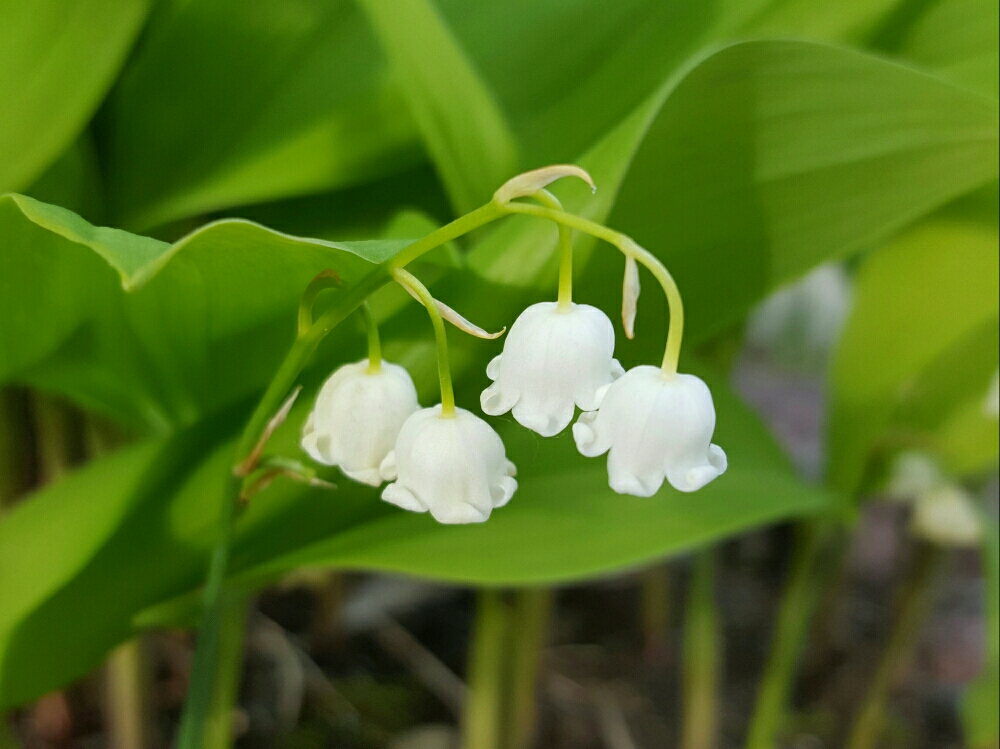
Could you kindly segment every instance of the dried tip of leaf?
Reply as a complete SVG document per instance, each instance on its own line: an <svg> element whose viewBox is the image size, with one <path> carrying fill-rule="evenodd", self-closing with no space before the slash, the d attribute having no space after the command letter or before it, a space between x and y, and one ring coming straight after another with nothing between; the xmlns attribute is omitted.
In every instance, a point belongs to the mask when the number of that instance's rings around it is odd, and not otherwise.
<svg viewBox="0 0 1000 749"><path fill-rule="evenodd" d="M626 336L630 340L634 338L634 325L637 309L637 302L641 289L636 259L627 256L623 284L622 317L623 325Z"/></svg>
<svg viewBox="0 0 1000 749"><path fill-rule="evenodd" d="M267 442L276 429L284 422L302 389L300 384L288 397L268 423L254 448L244 461L234 467L233 472L236 477L246 477L256 469Z"/></svg>
<svg viewBox="0 0 1000 749"><path fill-rule="evenodd" d="M314 477L309 479L308 483L310 486L332 490L336 489L337 485L333 483Z"/></svg>
<svg viewBox="0 0 1000 749"><path fill-rule="evenodd" d="M527 197L544 188L551 183L563 177L574 176L586 182L591 187L592 192L596 191L596 187L589 173L580 167L573 165L554 165L530 171L520 174L510 179L495 192L494 201L503 205L518 197Z"/></svg>
<svg viewBox="0 0 1000 749"><path fill-rule="evenodd" d="M506 332L506 327L495 333L491 333L476 325L439 300L434 299L435 303L442 318L461 330L469 334L482 339L491 340L497 339ZM405 283L399 283L418 302L422 302L415 290Z"/></svg>
<svg viewBox="0 0 1000 749"><path fill-rule="evenodd" d="M465 318L454 310L438 300L434 300L442 317L456 327L469 334L482 339L491 340L497 339L506 332L506 327L495 333L490 333Z"/></svg>

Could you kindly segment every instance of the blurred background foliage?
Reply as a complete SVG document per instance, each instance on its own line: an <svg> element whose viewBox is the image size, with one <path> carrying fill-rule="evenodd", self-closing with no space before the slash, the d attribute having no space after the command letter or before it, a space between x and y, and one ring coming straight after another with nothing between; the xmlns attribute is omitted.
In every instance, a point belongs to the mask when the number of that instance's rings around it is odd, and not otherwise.
<svg viewBox="0 0 1000 749"><path fill-rule="evenodd" d="M392 571L469 584L508 586L575 581L647 564L770 523L833 511L850 519L860 496L880 484L895 452L915 446L935 458L955 480L977 481L997 468L997 419L981 407L998 363L997 171L998 7L996 0L715 0L711 2L375 0L40 0L0 3L0 192L0 270L0 381L15 388L4 393L1 490L11 499L35 481L46 483L0 518L0 706L19 705L86 673L113 647L147 626L191 624L219 509L219 491L237 432L292 341L298 296L317 271L333 266L350 286L376 261L481 202L516 171L569 161L590 170L599 190L561 183L554 190L568 209L628 232L665 262L679 281L688 312L686 367L707 378L717 401L719 442L730 456L730 472L693 497L666 489L650 500L617 497L606 486L603 464L580 459L567 435L541 443L503 419L495 422L521 472L516 500L482 527L446 527L383 505L373 490L344 482L334 495L280 481L257 499L236 530L233 582L256 588L303 566ZM803 476L727 382L749 313L766 295L822 266L833 305L815 311L816 290L757 310L748 330L755 346L780 345L793 366L822 371L831 348L825 478ZM557 262L554 227L518 217L478 232L416 268L440 298L488 329L508 325L525 304L552 296ZM386 288L373 298L389 358L411 369L425 404L436 398L433 351L426 323L403 292ZM298 432L315 390L334 367L363 355L364 331L350 320L329 337L301 379L306 391L270 449L298 456ZM620 257L577 237L578 299L614 312L619 303ZM618 355L626 367L653 359L665 333L663 301L649 291L641 297L637 340L619 338ZM451 336L460 404L474 404L497 344ZM90 458L78 472L24 468L30 431L74 447L55 467ZM41 428L25 389L58 397L89 415Z"/></svg>

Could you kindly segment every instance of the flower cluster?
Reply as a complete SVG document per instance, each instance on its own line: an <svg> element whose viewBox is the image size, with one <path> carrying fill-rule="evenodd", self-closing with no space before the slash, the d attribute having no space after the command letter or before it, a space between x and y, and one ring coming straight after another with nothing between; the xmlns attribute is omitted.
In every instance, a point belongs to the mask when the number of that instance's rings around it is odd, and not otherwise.
<svg viewBox="0 0 1000 749"><path fill-rule="evenodd" d="M625 236L561 211L557 199L542 188L552 179L569 174L580 176L576 167L555 167L518 176L498 191L491 206L500 213L527 213L558 222L562 255L559 300L531 305L518 316L506 337L502 351L486 368L492 384L480 395L482 412L494 416L510 412L517 422L547 438L566 430L578 408L582 411L571 429L577 448L586 458L607 454L608 483L615 492L649 498L659 491L665 479L676 489L687 493L701 488L727 470L726 454L712 442L716 414L710 390L700 378L676 372L683 315L675 284L660 262ZM397 266L392 276L428 309L437 335L442 403L421 410L412 380L404 367L381 361L373 318L368 312L370 359L342 366L324 384L303 430L302 447L316 462L338 467L349 478L376 486L388 480L381 498L406 510L429 513L441 523L482 522L511 499L517 488L516 471L498 434L481 418L453 404L443 319L482 338L495 338L438 301L409 273ZM571 228L587 231L616 245L627 256L623 292L623 322L627 337L632 337L639 286L637 261L646 266L663 286L670 304L670 327L663 367L638 366L626 372L614 357L615 335L611 320L600 309L571 301ZM535 198L542 206L514 201L519 197Z"/></svg>

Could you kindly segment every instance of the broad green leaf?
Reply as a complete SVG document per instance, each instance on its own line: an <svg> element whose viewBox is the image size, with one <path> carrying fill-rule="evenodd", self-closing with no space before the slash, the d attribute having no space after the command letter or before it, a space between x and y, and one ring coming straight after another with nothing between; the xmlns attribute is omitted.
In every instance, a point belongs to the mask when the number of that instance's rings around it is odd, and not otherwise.
<svg viewBox="0 0 1000 749"><path fill-rule="evenodd" d="M421 158L418 131L359 10L348 0L266 0L249 5L235 0L204 0L163 5L102 115L100 124L113 213L118 224L138 229L211 210L356 185L408 168ZM746 34L756 13L774 4L775 0L664 3L659 0L621 0L610 5L603 0L469 3L458 0L440 0L436 5L442 25L435 33L453 38L494 96L519 144L525 167L575 158L618 123L691 56L709 44ZM801 13L773 27L781 35L838 34ZM453 98L436 109L449 121L473 114L477 128L496 118ZM446 69L431 91L439 97L443 80L475 78ZM853 4L841 17L868 18L872 10ZM472 175L485 164L463 162L453 167ZM432 50L420 66L439 63L443 50ZM461 138L491 142L471 127Z"/></svg>
<svg viewBox="0 0 1000 749"><path fill-rule="evenodd" d="M1000 6L996 0L936 0L913 25L904 39L899 51L907 58L937 71L943 76L994 97L998 96L998 77L1000 41Z"/></svg>
<svg viewBox="0 0 1000 749"><path fill-rule="evenodd" d="M386 82L386 69L374 40L354 3L319 0L269 0L248 4L239 0L207 0L168 4L154 17L142 46L114 90L102 119L111 208L120 225L144 227L213 209L345 185L396 169L420 157L415 131L401 96Z"/></svg>
<svg viewBox="0 0 1000 749"><path fill-rule="evenodd" d="M202 227L172 245L114 229L94 227L71 212L18 195L0 196L0 225L3 229L0 257L0 313L6 321L0 330L0 380L17 380L55 391L126 422L161 431L177 428L258 392L274 372L291 343L298 300L309 281L322 269L334 268L348 287L412 240L394 240L340 243L291 237L245 221L225 220Z"/></svg>
<svg viewBox="0 0 1000 749"><path fill-rule="evenodd" d="M827 503L826 493L798 482L761 424L720 384L712 382L719 416L717 440L730 454L730 471L703 491L686 495L665 487L655 498L622 497L609 490L604 459L588 460L578 455L569 434L544 442L507 419L498 422L510 454L518 463L521 486L511 503L481 526L441 526L425 515L410 514L380 501L378 491L352 482L325 468L322 475L339 483L337 491L318 491L281 479L257 497L237 526L231 570L235 578L257 586L301 565L398 571L437 579L496 585L574 580L633 567L775 520L820 511ZM198 427L94 463L23 502L0 525L4 564L0 577L0 598L10 603L0 615L0 707L18 704L79 676L132 631L133 623L188 624L163 615L184 616L184 607L169 602L196 596L215 537L222 486L231 464L232 442L222 436L241 420L239 411ZM321 380L316 377L268 446L268 453L303 458L298 446L302 424ZM58 556L42 560L50 543L59 544ZM13 540L31 538L26 547Z"/></svg>
<svg viewBox="0 0 1000 749"><path fill-rule="evenodd" d="M933 445L933 433L974 394L982 399L997 365L998 340L998 235L995 227L939 221L917 227L868 257L856 277L854 307L834 356L831 375L828 478L832 485L846 494L856 491L862 481L871 449L884 438L887 450L914 442Z"/></svg>
<svg viewBox="0 0 1000 749"><path fill-rule="evenodd" d="M674 274L685 297L688 338L702 339L734 323L765 293L825 260L862 250L959 195L994 180L997 172L997 104L925 74L862 53L807 42L748 42L728 46L681 71L577 162L592 172L599 188L594 196L573 183L555 186L567 209L601 220L629 234L660 257ZM495 283L550 287L555 274L555 228L519 218L482 242L470 254L470 266ZM606 279L619 275L621 262L614 252L601 251L588 269L583 292L609 303L616 290Z"/></svg>
<svg viewBox="0 0 1000 749"><path fill-rule="evenodd" d="M457 213L465 213L488 201L494 190L516 171L518 158L516 141L497 102L436 10L430 0L398 0L390 5L376 0L360 0L360 4L386 52L392 70Z"/></svg>
<svg viewBox="0 0 1000 749"><path fill-rule="evenodd" d="M26 189L77 138L109 89L142 26L150 5L149 0L35 0L31 2L4 2L0 7L0 26L3 30L0 46L0 99L3 103L3 116L0 120L0 192Z"/></svg>

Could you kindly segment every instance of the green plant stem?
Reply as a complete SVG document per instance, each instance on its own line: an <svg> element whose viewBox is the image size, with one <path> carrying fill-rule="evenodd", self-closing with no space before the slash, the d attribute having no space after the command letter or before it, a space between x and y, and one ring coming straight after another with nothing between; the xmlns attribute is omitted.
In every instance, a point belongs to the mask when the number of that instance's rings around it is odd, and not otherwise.
<svg viewBox="0 0 1000 749"><path fill-rule="evenodd" d="M468 680L470 688L463 724L463 749L502 749L503 705L506 648L510 625L511 611L505 602L501 591L493 589L480 589L477 593L475 622L473 631Z"/></svg>
<svg viewBox="0 0 1000 749"><path fill-rule="evenodd" d="M359 310L364 322L367 335L369 366L367 371L372 374L379 372L381 368L382 357L381 356L381 346L377 322L369 304L367 301L361 304Z"/></svg>
<svg viewBox="0 0 1000 749"><path fill-rule="evenodd" d="M446 418L455 417L455 401L450 370L448 346L445 325L435 300L426 287L414 276L402 268L395 268L392 273L398 282L411 290L418 298L425 308L431 320L435 335L437 350L437 355L441 400L441 417Z"/></svg>
<svg viewBox="0 0 1000 749"><path fill-rule="evenodd" d="M151 747L154 742L149 734L150 707L148 703L150 676L145 649L145 642L140 635L127 641L114 650L108 658L105 667L107 710L107 731L109 735L109 745L114 749L142 749Z"/></svg>
<svg viewBox="0 0 1000 749"><path fill-rule="evenodd" d="M718 682L720 665L719 626L714 594L714 550L707 549L697 554L686 607L683 655L683 676L684 710L681 744L682 749L712 749L716 744L718 713Z"/></svg>
<svg viewBox="0 0 1000 749"><path fill-rule="evenodd" d="M45 394L35 392L32 399L34 415L36 446L36 461L39 484L46 484L56 480L66 473L81 456L82 450L82 433L77 415L61 402Z"/></svg>
<svg viewBox="0 0 1000 749"><path fill-rule="evenodd" d="M545 588L526 588L518 591L515 595L512 632L512 652L510 682L510 698L507 712L506 749L531 749L535 741L537 718L537 683L542 651L547 640L552 606L552 590Z"/></svg>
<svg viewBox="0 0 1000 749"><path fill-rule="evenodd" d="M746 749L775 749L783 723L792 683L813 614L822 593L832 565L824 564L824 553L833 535L831 527L823 521L807 520L798 525L795 551L781 599L768 662L759 686L746 744Z"/></svg>
<svg viewBox="0 0 1000 749"><path fill-rule="evenodd" d="M18 390L3 388L0 392L0 515L7 506L28 487L28 475L30 435L30 425L26 394Z"/></svg>
<svg viewBox="0 0 1000 749"><path fill-rule="evenodd" d="M573 254L572 229L564 224L557 223L560 251L560 264L559 269L557 307L561 312L570 311L572 304L573 266ZM562 212L563 206L556 196L547 190L543 189L535 193L532 197L548 208Z"/></svg>
<svg viewBox="0 0 1000 749"><path fill-rule="evenodd" d="M243 590L231 589L226 591L221 627L221 639L213 689L206 722L205 749L229 749L233 744L233 715L241 681L246 626L249 608L248 597Z"/></svg>
<svg viewBox="0 0 1000 749"><path fill-rule="evenodd" d="M557 210L525 203L511 202L502 207L505 211L548 219L606 241L616 247L625 255L634 259L646 267L659 282L667 298L669 313L669 326L661 368L667 377L676 374L683 333L684 317L682 298L675 281L661 261L626 235L584 218Z"/></svg>
<svg viewBox="0 0 1000 749"><path fill-rule="evenodd" d="M649 568L642 574L641 595L641 619L647 657L654 657L664 652L670 638L670 570L668 564L664 562Z"/></svg>
<svg viewBox="0 0 1000 749"><path fill-rule="evenodd" d="M886 706L891 690L910 663L926 617L933 603L934 585L944 552L937 547L921 542L917 550L912 574L898 598L897 619L862 707L856 718L846 745L847 749L874 749L884 728Z"/></svg>
<svg viewBox="0 0 1000 749"><path fill-rule="evenodd" d="M245 426L235 453L233 465L238 466L250 455L271 419L278 410L302 370L325 336L354 311L374 292L390 280L394 271L434 248L506 215L502 207L491 201L482 207L453 221L414 243L374 269L343 295L339 300L296 339ZM222 626L222 597L242 480L230 471L223 492L218 534L210 557L203 595L204 614L199 630L189 689L182 716L178 742L179 749L203 749L208 708L212 692Z"/></svg>

